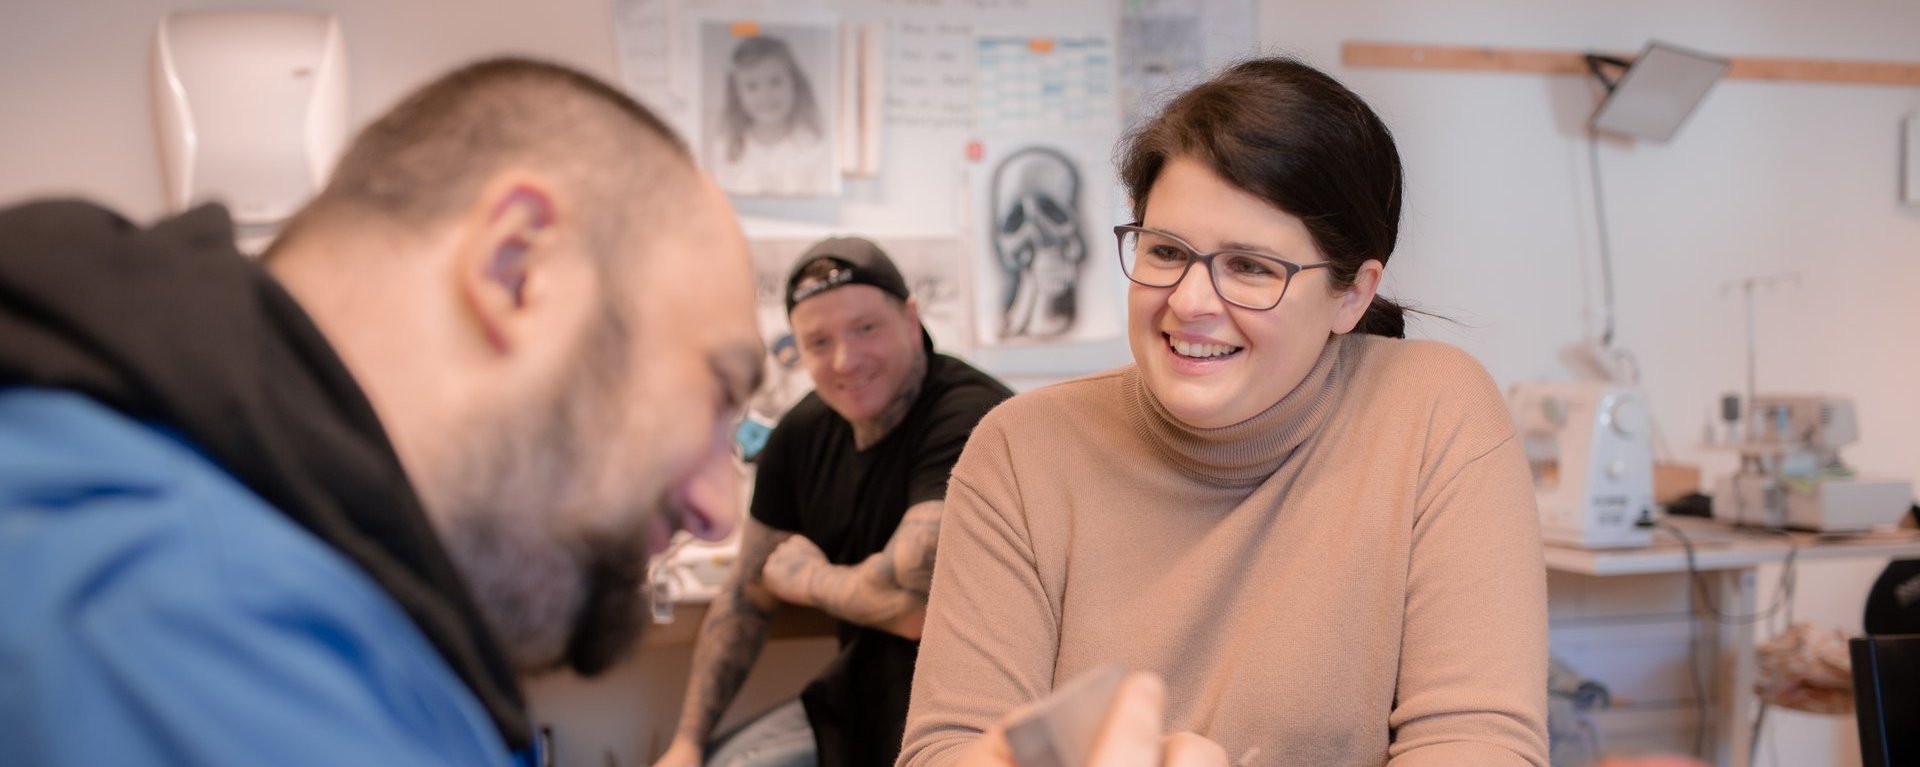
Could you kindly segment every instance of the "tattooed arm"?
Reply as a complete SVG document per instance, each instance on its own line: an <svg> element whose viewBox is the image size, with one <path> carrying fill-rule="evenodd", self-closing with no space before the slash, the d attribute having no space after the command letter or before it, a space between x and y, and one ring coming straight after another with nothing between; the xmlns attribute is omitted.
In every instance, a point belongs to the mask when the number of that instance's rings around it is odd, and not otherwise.
<svg viewBox="0 0 1920 767"><path fill-rule="evenodd" d="M767 561L767 585L777 596L789 602L816 607L840 619L894 633L905 638L918 640L921 631L942 505L941 501L926 501L910 507L885 548L855 565L835 567L812 542L798 535L781 544Z"/></svg>
<svg viewBox="0 0 1920 767"><path fill-rule="evenodd" d="M727 582L710 605L698 637L683 709L673 742L654 767L697 767L703 760L704 745L712 736L713 730L739 690L765 642L768 623L780 602L766 586L762 573L772 551L786 539L806 539L789 532L776 530L750 517L744 523L738 560Z"/></svg>
<svg viewBox="0 0 1920 767"><path fill-rule="evenodd" d="M943 501L924 501L909 508L883 551L874 556L886 558L893 582L901 588L924 595L930 592L936 543L938 538L943 510Z"/></svg>

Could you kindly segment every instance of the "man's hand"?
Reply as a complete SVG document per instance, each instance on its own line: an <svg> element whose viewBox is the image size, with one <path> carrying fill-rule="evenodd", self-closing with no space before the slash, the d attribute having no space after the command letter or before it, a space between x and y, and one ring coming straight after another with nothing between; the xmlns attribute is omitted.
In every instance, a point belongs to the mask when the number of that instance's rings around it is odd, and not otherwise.
<svg viewBox="0 0 1920 767"><path fill-rule="evenodd" d="M763 571L763 580L769 591L785 602L806 606L816 606L818 601L810 582L815 573L821 568L832 566L820 548L805 536L796 534L787 537L770 555Z"/></svg>
<svg viewBox="0 0 1920 767"><path fill-rule="evenodd" d="M699 744L682 737L675 737L671 742L667 750L653 763L652 767L701 767L704 758L703 750Z"/></svg>
<svg viewBox="0 0 1920 767"><path fill-rule="evenodd" d="M1219 745L1200 735L1186 732L1163 734L1165 698L1164 684L1156 674L1137 672L1128 676L1108 709L1105 724L1084 767L1228 767L1228 757ZM960 767L1019 767L1005 736L1005 728L1036 703L1011 712L966 748L959 761Z"/></svg>

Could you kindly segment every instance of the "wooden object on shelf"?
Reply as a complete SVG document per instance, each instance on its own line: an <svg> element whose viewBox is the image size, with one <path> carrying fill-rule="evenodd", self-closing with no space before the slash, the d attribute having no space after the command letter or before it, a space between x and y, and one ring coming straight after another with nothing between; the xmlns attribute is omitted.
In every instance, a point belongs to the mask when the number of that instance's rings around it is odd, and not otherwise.
<svg viewBox="0 0 1920 767"><path fill-rule="evenodd" d="M1657 504L1671 504L1688 494L1700 492L1701 484L1701 470L1699 465L1657 461L1654 465L1654 498Z"/></svg>
<svg viewBox="0 0 1920 767"><path fill-rule="evenodd" d="M1480 46L1459 46L1347 41L1342 44L1342 64L1346 66L1504 72L1588 76L1584 52ZM1726 79L1737 79L1882 85L1920 85L1920 62L1805 59L1766 57L1731 57ZM1629 62L1638 54L1611 52L1606 54Z"/></svg>

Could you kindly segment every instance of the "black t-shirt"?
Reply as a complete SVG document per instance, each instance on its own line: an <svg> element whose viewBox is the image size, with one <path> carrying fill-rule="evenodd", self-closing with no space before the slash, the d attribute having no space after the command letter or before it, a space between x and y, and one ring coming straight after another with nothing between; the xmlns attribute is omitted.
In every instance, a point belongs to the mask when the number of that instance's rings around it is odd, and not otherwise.
<svg viewBox="0 0 1920 767"><path fill-rule="evenodd" d="M751 516L772 528L802 534L819 546L834 565L856 564L884 548L910 505L944 499L950 472L973 428L988 411L1012 394L1002 383L957 359L929 352L928 367L920 395L897 427L865 451L856 450L851 424L811 393L792 408L772 432L759 459ZM901 746L917 643L882 631L842 622L839 631L839 656L801 695L816 737L822 767L891 767Z"/></svg>

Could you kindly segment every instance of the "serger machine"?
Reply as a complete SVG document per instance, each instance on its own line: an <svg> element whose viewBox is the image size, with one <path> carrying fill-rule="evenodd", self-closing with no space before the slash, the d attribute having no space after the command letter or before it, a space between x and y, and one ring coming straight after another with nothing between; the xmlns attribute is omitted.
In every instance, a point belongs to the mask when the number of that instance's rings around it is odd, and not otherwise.
<svg viewBox="0 0 1920 767"><path fill-rule="evenodd" d="M1755 395L1749 407L1747 438L1739 443L1741 470L1715 482L1712 511L1716 519L1736 524L1833 532L1855 532L1898 523L1912 503L1912 484L1907 480L1860 476L1840 459L1838 449L1858 441L1859 429L1853 401L1840 397L1808 395Z"/></svg>

